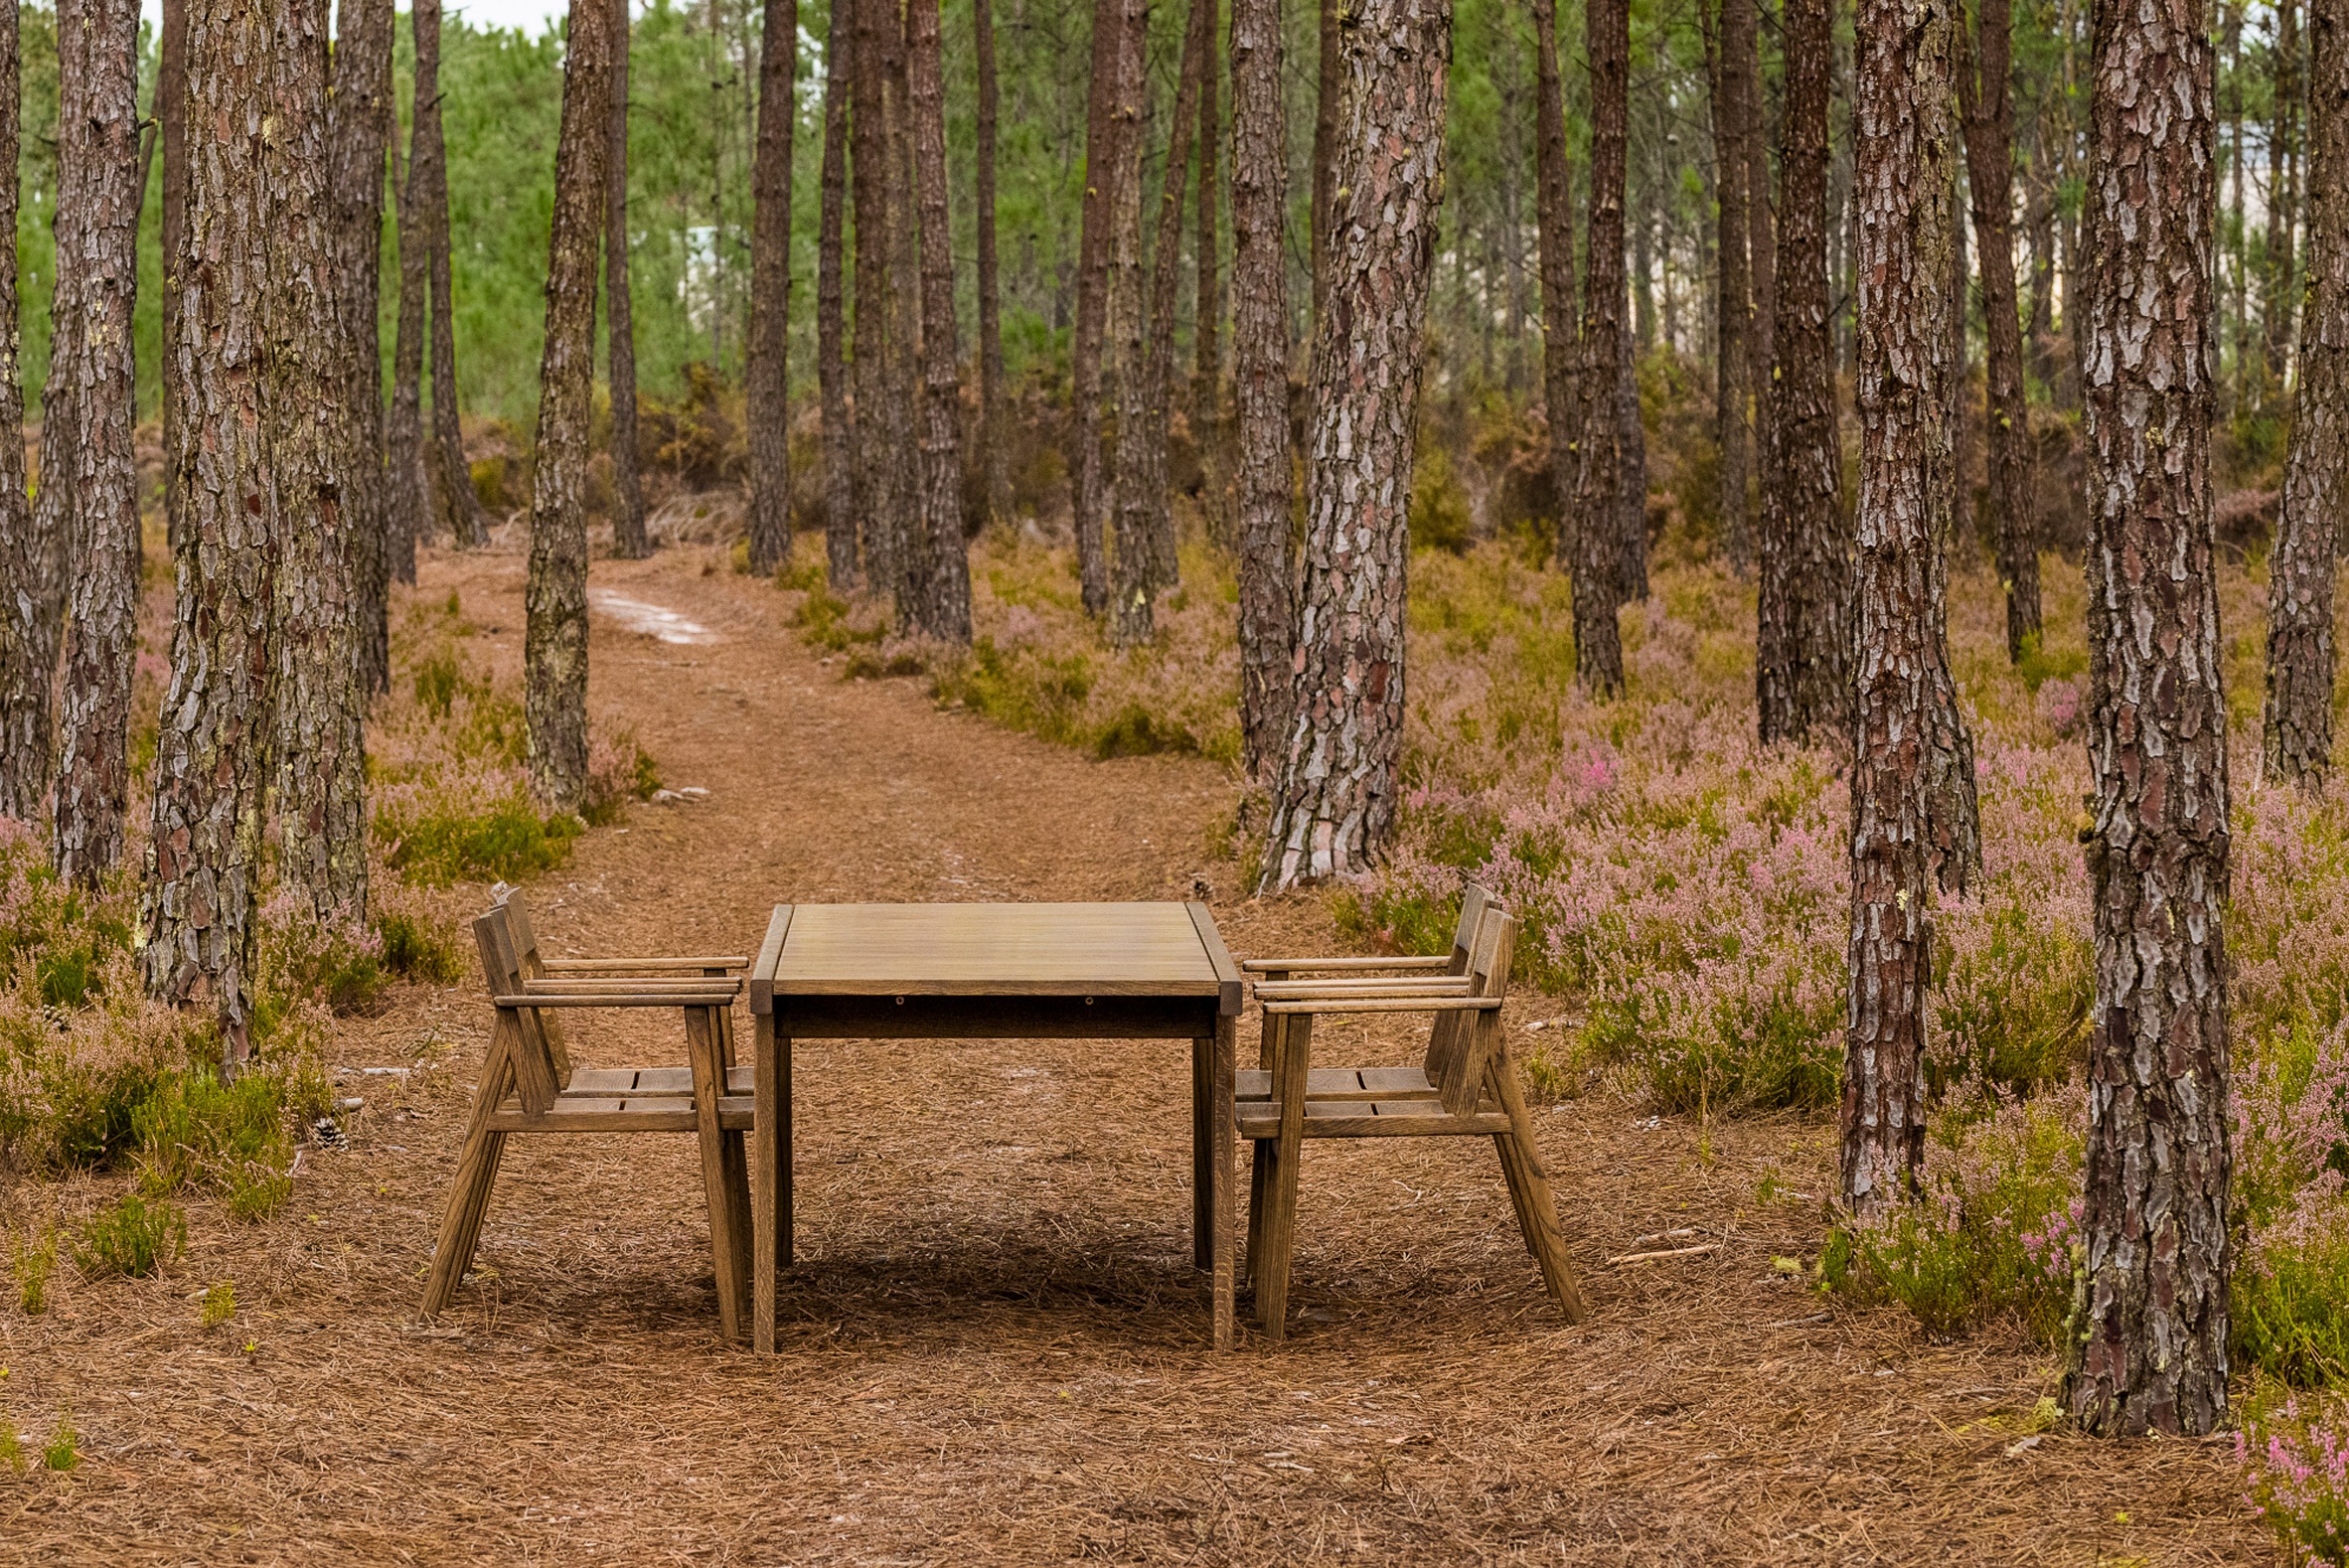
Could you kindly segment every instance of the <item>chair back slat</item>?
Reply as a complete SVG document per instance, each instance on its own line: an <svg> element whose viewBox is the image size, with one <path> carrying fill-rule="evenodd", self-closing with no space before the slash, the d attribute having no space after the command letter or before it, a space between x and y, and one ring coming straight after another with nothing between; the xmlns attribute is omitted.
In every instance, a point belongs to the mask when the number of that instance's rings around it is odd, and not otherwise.
<svg viewBox="0 0 2349 1568"><path fill-rule="evenodd" d="M1486 909L1492 901L1489 891L1480 883L1470 881L1464 885L1461 916L1457 925L1448 973L1456 976L1468 973L1473 952L1480 934Z"/></svg>
<svg viewBox="0 0 2349 1568"><path fill-rule="evenodd" d="M1441 1073L1429 1072L1440 1101L1451 1115L1469 1115L1477 1111L1485 1083L1487 1065L1500 1041L1500 1009L1453 1014L1459 1020ZM1489 905L1470 964L1471 995L1488 998L1505 998L1517 922L1497 905Z"/></svg>
<svg viewBox="0 0 2349 1568"><path fill-rule="evenodd" d="M1464 886L1461 916L1446 974L1457 976L1469 975L1488 911L1496 906L1488 888L1472 880ZM1463 1013L1439 1013L1432 1023L1428 1047L1423 1064L1430 1082L1444 1082L1451 1062L1459 1052L1463 1031L1470 1025L1471 1016Z"/></svg>
<svg viewBox="0 0 2349 1568"><path fill-rule="evenodd" d="M547 971L525 901L518 889L510 889L501 903L507 913L513 952L521 978L527 981L545 979ZM534 1017L543 1035L546 1048L553 1063L557 1082L567 1087L572 1069L564 1033L556 1017L549 1013L535 1013Z"/></svg>
<svg viewBox="0 0 2349 1568"><path fill-rule="evenodd" d="M505 1039L508 1059L516 1078L516 1091L526 1110L541 1115L552 1107L568 1078L567 1063L560 1064L548 1047L543 1013L535 1009L501 1010L500 1026L512 1026ZM475 920L472 926L491 997L517 995L522 988L521 967L515 950L508 912L500 905Z"/></svg>

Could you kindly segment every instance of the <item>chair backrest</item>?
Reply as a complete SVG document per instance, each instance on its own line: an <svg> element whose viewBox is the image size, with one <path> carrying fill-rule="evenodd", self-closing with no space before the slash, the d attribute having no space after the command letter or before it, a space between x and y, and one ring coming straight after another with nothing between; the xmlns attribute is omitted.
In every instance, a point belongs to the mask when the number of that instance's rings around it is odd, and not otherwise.
<svg viewBox="0 0 2349 1568"><path fill-rule="evenodd" d="M516 1078L518 1096L534 1115L548 1110L571 1078L571 1065L559 1025L548 1011L530 1009L499 1010L498 1022ZM544 965L520 894L512 892L472 923L491 997L519 995L529 980L543 977Z"/></svg>
<svg viewBox="0 0 2349 1568"><path fill-rule="evenodd" d="M1500 1009L1439 1013L1432 1029L1425 1071L1449 1114L1466 1115L1477 1111L1483 1093L1487 1066L1495 1050L1502 1048ZM1465 971L1471 979L1470 995L1481 998L1505 999L1516 930L1516 920L1497 904L1487 901Z"/></svg>
<svg viewBox="0 0 2349 1568"><path fill-rule="evenodd" d="M1489 890L1478 882L1470 881L1464 885L1461 912L1451 952L1451 961L1447 973L1457 976L1468 973L1473 952L1481 930L1485 913L1493 900Z"/></svg>

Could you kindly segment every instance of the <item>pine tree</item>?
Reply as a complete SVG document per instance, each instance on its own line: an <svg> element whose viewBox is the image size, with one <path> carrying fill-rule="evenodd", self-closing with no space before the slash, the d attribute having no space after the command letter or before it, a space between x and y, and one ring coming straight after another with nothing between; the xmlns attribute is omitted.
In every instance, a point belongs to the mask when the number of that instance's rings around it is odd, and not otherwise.
<svg viewBox="0 0 2349 1568"><path fill-rule="evenodd" d="M36 711L28 699L47 693L49 667L40 663L41 617L24 613L47 599L52 571L32 528L34 512L27 498L23 441L0 441L0 815L23 823L37 820L46 781L48 753L46 704ZM17 271L13 253L0 262L0 429L18 429L23 422ZM0 0L0 167L16 167L21 137L20 53L17 0ZM0 233L15 233L18 193L16 181L0 181Z"/></svg>
<svg viewBox="0 0 2349 1568"><path fill-rule="evenodd" d="M627 0L614 0L612 97L608 128L604 258L611 458L614 496L614 554L625 559L643 559L651 553L640 462L634 328L628 259L632 244L628 214L629 155L629 81L632 35Z"/></svg>
<svg viewBox="0 0 2349 1568"><path fill-rule="evenodd" d="M792 130L796 115L795 90L797 0L765 0L760 63L757 145L752 177L754 203L750 320L745 370L749 459L749 563L754 574L768 575L789 555L791 543L787 379Z"/></svg>
<svg viewBox="0 0 2349 1568"><path fill-rule="evenodd" d="M426 182L418 177L420 165L429 158L426 121L429 96L438 90L425 77L426 66L437 62L437 0L418 0L410 14L413 55L412 84L416 93L404 175L396 180L398 280L394 334L392 392L386 417L386 523L388 575L412 585L416 579L416 548L429 530L429 481L426 473L421 398L432 250Z"/></svg>
<svg viewBox="0 0 2349 1568"><path fill-rule="evenodd" d="M1288 392L1289 340L1282 219L1286 203L1285 127L1281 99L1282 40L1278 0L1232 0L1230 46L1233 92L1232 130L1233 323L1237 451L1238 632L1241 672L1240 711L1246 777L1270 785L1287 746L1296 620L1290 526L1292 482Z"/></svg>
<svg viewBox="0 0 2349 1568"><path fill-rule="evenodd" d="M857 442L848 400L849 366L845 358L845 222L850 84L848 57L856 32L850 5L843 3L834 8L827 40L818 271L818 374L825 474L828 586L835 595L853 591L859 580Z"/></svg>
<svg viewBox="0 0 2349 1568"><path fill-rule="evenodd" d="M1616 490L1620 481L1616 381L1619 374L1624 277L1629 43L1629 0L1586 0L1586 28L1592 98L1591 185L1586 250L1588 259L1576 386L1579 410L1574 424L1582 448L1574 505L1573 589L1577 682L1590 695L1609 699L1621 692L1625 673L1616 611L1622 599L1616 579L1623 551Z"/></svg>
<svg viewBox="0 0 2349 1568"><path fill-rule="evenodd" d="M1749 247L1752 221L1748 209L1752 155L1749 143L1757 110L1751 99L1756 73L1757 23L1752 0L1718 0L1718 29L1713 26L1715 0L1699 0L1700 18L1707 26L1717 203L1716 347L1716 444L1718 456L1716 505L1729 563L1741 577L1751 570L1754 538L1746 507L1751 460L1748 404L1753 311Z"/></svg>
<svg viewBox="0 0 2349 1568"><path fill-rule="evenodd" d="M977 276L979 325L978 365L981 383L979 435L984 473L985 516L988 521L1009 522L1011 509L1008 462L1009 431L1005 407L1005 371L1001 322L997 220L997 123L999 107L995 32L990 0L973 0L973 20L978 91L976 122Z"/></svg>
<svg viewBox="0 0 2349 1568"><path fill-rule="evenodd" d="M362 689L371 695L389 687L389 508L379 316L383 215L387 156L393 128L392 76L393 10L392 0L346 0L337 13L341 31L330 62L329 154L334 230L339 345L348 449L342 505L350 552L353 616Z"/></svg>
<svg viewBox="0 0 2349 1568"><path fill-rule="evenodd" d="M899 598L904 580L901 470L907 435L902 403L892 399L889 389L893 311L889 262L892 221L883 51L887 7L878 0L838 0L852 15L851 78L851 154L856 236L854 357L859 517L863 530L863 564L867 589L886 602Z"/></svg>
<svg viewBox="0 0 2349 1568"><path fill-rule="evenodd" d="M948 643L968 645L972 637L970 584L963 513L958 343L948 192L940 0L908 0L908 98L920 254L921 503L916 516L927 555L926 591L919 601L919 625L930 635Z"/></svg>

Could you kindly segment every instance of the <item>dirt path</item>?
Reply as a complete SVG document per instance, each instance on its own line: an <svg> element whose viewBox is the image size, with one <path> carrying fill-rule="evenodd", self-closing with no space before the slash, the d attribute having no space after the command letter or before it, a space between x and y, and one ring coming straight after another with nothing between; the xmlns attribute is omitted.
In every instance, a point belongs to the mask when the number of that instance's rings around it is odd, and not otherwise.
<svg viewBox="0 0 2349 1568"><path fill-rule="evenodd" d="M437 1326L412 1314L488 1019L471 982L341 1031L339 1066L371 1103L349 1153L310 1152L290 1210L257 1229L198 1215L189 1261L169 1280L65 1286L47 1318L0 1314L0 1406L38 1441L69 1404L87 1460L74 1478L0 1487L0 1556L69 1562L695 1560L772 1563L1312 1562L2245 1561L2258 1547L2215 1447L2024 1439L2045 1363L2017 1343L1931 1344L1897 1312L1854 1312L1773 1272L1775 1255L1816 1256L1817 1205L1758 1198L1761 1176L1816 1191L1829 1141L1816 1124L1659 1125L1602 1095L1540 1113L1595 1320L1559 1325L1516 1238L1489 1152L1444 1141L1317 1152L1308 1165L1297 1292L1306 1316L1287 1349L1207 1352L1202 1283L1188 1266L1186 1050L1083 1043L805 1045L798 1056L801 1266L784 1291L783 1354L770 1361L719 1345L691 1140L528 1140L509 1149L474 1283ZM596 588L694 623L705 639L665 642L596 614L591 706L630 721L689 803L647 806L531 888L549 951L751 951L776 900L1187 897L1203 877L1234 952L1336 945L1321 902L1239 903L1207 838L1233 797L1220 767L1143 758L1100 764L935 707L911 682L846 685L784 630L776 592L676 551L648 564L597 563ZM479 658L520 660L520 558L429 559L421 593L461 595ZM598 1028L588 1060L682 1059L654 1020ZM1604 1268L1643 1235L1684 1227L1722 1246L1690 1260ZM235 1324L204 1331L188 1293L230 1278L244 1308ZM1331 1047L1404 1060L1408 1036L1336 1033ZM1511 1007L1517 1026L1546 1017L1534 997Z"/></svg>

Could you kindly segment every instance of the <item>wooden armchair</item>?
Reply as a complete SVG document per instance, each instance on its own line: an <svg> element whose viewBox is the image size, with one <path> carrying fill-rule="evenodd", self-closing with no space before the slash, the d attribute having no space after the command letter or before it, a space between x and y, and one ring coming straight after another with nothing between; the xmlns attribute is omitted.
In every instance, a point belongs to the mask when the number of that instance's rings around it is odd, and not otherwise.
<svg viewBox="0 0 2349 1568"><path fill-rule="evenodd" d="M542 958L522 897L511 893L472 924L495 1013L494 1030L423 1296L422 1310L429 1315L444 1309L472 1260L506 1139L516 1133L691 1132L699 1135L723 1334L737 1340L747 1332L751 1241L744 1135L754 1124L750 1067L735 1067L730 1010L747 957L565 960ZM577 1009L676 1009L683 1012L687 1064L683 1066L574 1068L557 1015Z"/></svg>
<svg viewBox="0 0 2349 1568"><path fill-rule="evenodd" d="M1521 1233L1568 1322L1581 1322L1584 1313L1522 1092L1499 1021L1515 940L1515 922L1481 886L1469 885L1452 955L1435 959L1246 960L1240 968L1263 975L1256 988L1264 1019L1261 1069L1235 1074L1236 1132L1254 1145L1245 1277L1254 1280L1258 1320L1275 1343L1284 1335L1289 1272L1294 1249L1299 1156L1308 1139L1413 1136L1491 1136L1495 1145ZM1425 1012L1434 1018L1423 1067L1313 1068L1310 1061L1313 1020L1320 1016ZM1300 970L1335 972L1345 979L1297 981ZM1401 976L1370 978L1375 969L1406 971Z"/></svg>

